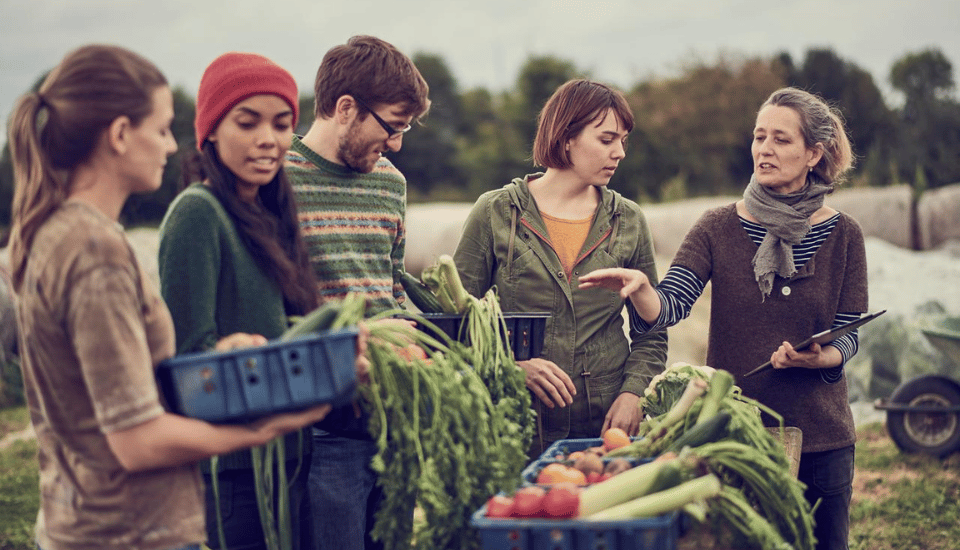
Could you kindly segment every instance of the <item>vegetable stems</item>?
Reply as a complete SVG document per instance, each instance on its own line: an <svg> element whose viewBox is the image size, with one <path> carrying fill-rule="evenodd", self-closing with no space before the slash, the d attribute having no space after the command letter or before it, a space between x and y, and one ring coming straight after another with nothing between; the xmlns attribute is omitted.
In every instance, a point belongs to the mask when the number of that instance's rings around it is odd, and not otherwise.
<svg viewBox="0 0 960 550"><path fill-rule="evenodd" d="M633 518L654 516L678 509L690 503L706 500L717 495L723 489L720 480L715 474L707 474L668 489L636 498L620 505L614 506L583 518L591 521L618 520Z"/></svg>

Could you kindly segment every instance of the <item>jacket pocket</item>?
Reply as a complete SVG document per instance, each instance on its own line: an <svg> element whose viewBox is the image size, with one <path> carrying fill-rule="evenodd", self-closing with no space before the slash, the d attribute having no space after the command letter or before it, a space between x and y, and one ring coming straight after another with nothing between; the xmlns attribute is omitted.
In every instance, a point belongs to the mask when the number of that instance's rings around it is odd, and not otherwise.
<svg viewBox="0 0 960 550"><path fill-rule="evenodd" d="M619 394L623 381L623 373L622 369L618 369L617 371L609 374L598 376L592 375L586 378L586 384L590 398L591 416L595 417L599 417L601 422L606 413Z"/></svg>
<svg viewBox="0 0 960 550"><path fill-rule="evenodd" d="M504 311L555 311L557 307L557 295L559 287L554 276L535 251L527 245L518 246L512 267L508 272L506 265L501 266L501 272L496 281L497 285L501 289L500 296ZM522 303L523 307L518 308L518 303Z"/></svg>

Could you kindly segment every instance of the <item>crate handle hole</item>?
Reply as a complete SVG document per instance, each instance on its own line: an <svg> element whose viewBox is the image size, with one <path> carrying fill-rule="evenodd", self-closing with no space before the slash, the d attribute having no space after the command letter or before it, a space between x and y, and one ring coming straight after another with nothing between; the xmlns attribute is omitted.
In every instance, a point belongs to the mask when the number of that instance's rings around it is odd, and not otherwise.
<svg viewBox="0 0 960 550"><path fill-rule="evenodd" d="M212 382L208 381L204 384L203 388L205 392L209 394L214 392L216 389L216 385Z"/></svg>
<svg viewBox="0 0 960 550"><path fill-rule="evenodd" d="M292 368L291 371L294 376L298 376L302 375L303 371L303 369L301 366L297 365Z"/></svg>
<svg viewBox="0 0 960 550"><path fill-rule="evenodd" d="M293 350L289 352L289 358L294 361L298 360L300 357L298 350Z"/></svg>
<svg viewBox="0 0 960 550"><path fill-rule="evenodd" d="M258 384L259 380L258 376L254 374L251 374L248 378L248 383L252 385Z"/></svg>
<svg viewBox="0 0 960 550"><path fill-rule="evenodd" d="M255 359L254 358L250 358L246 360L245 365L248 370L252 370L256 369L257 363Z"/></svg>
<svg viewBox="0 0 960 550"><path fill-rule="evenodd" d="M201 376L204 380L208 380L212 378L213 376L213 370L209 367L204 367L201 371Z"/></svg>

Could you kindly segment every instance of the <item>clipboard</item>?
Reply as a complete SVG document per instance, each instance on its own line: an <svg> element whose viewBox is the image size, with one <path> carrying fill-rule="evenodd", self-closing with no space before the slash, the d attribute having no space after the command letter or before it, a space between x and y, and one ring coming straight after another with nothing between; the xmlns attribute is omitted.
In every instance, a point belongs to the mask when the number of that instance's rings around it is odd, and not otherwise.
<svg viewBox="0 0 960 550"><path fill-rule="evenodd" d="M797 344L793 346L795 350L800 351L805 349L815 343L821 345L831 342L849 333L886 312L886 310L881 310L874 313L869 314L857 320L846 323L838 327L817 333ZM768 361L758 367L741 376L744 378L750 377L764 371L772 368L772 363Z"/></svg>

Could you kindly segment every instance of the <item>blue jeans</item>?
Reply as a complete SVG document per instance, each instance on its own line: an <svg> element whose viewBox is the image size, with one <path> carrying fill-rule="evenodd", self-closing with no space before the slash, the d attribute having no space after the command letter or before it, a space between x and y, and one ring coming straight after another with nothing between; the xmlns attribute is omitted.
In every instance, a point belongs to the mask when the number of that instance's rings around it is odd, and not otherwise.
<svg viewBox="0 0 960 550"><path fill-rule="evenodd" d="M817 539L817 550L847 550L849 537L849 509L852 496L852 484L854 472L854 445L834 450L801 454L798 477L807 487L805 494L807 500L813 506L818 499L822 499L814 515L815 525L814 533Z"/></svg>
<svg viewBox="0 0 960 550"><path fill-rule="evenodd" d="M220 506L226 544L228 550L267 550L257 504L253 469L222 469L218 475ZM309 550L312 538L307 484L310 465L309 455L304 458L296 478L291 477L296 473L297 460L287 460L287 468L293 550ZM207 545L213 550L220 549L216 516L216 503L209 474L204 473L206 508Z"/></svg>
<svg viewBox="0 0 960 550"><path fill-rule="evenodd" d="M313 516L314 550L372 550L382 548L382 544L374 542L369 536L374 523L374 517L382 497L382 491L376 485L377 476L369 467L370 461L376 453L376 443L372 440L356 439L332 435L322 430L315 429L313 441L313 456L309 478L309 492Z"/></svg>

